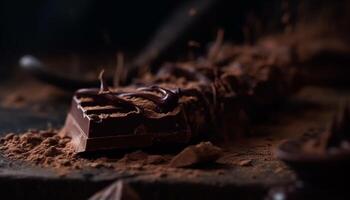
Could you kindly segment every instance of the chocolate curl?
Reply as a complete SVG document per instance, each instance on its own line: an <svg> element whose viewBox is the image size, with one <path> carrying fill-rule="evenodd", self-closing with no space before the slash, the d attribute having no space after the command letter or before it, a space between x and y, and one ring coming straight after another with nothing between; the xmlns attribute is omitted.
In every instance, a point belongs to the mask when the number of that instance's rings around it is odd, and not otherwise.
<svg viewBox="0 0 350 200"><path fill-rule="evenodd" d="M150 86L152 87L145 88L141 88L138 90L143 91L155 91L161 93L162 95L163 96L159 97L156 95L149 94L145 93L144 92L143 97L152 101L157 104L158 107L162 110L166 112L167 111L169 111L175 108L178 104L179 97L178 93L172 91L158 86Z"/></svg>
<svg viewBox="0 0 350 200"><path fill-rule="evenodd" d="M224 38L224 30L220 29L219 29L217 33L217 36L215 41L211 48L209 49L208 56L208 60L214 63L215 62L218 55L222 46Z"/></svg>
<svg viewBox="0 0 350 200"><path fill-rule="evenodd" d="M118 105L122 106L127 109L134 111L136 111L136 113L140 114L142 110L140 108L130 101L128 101L122 98L117 95L112 93L109 89L108 85L103 76L104 74L104 69L100 72L99 76L100 84L100 90L98 94L99 95L103 96L103 98L104 98L116 105Z"/></svg>
<svg viewBox="0 0 350 200"><path fill-rule="evenodd" d="M103 76L104 76L104 69L102 69L99 75L100 85L100 93L109 92L108 86Z"/></svg>

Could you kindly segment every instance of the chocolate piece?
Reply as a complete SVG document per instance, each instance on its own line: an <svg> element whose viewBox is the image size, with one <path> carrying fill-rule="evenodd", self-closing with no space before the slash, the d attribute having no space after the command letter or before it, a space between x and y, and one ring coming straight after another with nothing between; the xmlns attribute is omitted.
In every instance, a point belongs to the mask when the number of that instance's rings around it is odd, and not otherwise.
<svg viewBox="0 0 350 200"><path fill-rule="evenodd" d="M206 60L202 61L170 64L162 67L158 73L154 75L150 74L137 81L142 87L133 86L114 88L109 88L104 81L102 75L100 77L101 85L100 89L95 88L78 90L73 97L72 106L67 118L65 133L73 138L77 151L90 151L106 149L135 148L146 147L158 144L164 145L175 144L185 144L191 141L203 139L214 133L225 139L230 139L246 133L252 116L265 109L269 109L291 93L293 86L292 81L295 74L293 69L287 61L282 62L275 58L274 53L266 49L247 47L232 50L228 52L223 51L222 47L216 45L215 54L211 53ZM221 57L223 53L230 54L229 59L225 60Z"/></svg>
<svg viewBox="0 0 350 200"><path fill-rule="evenodd" d="M146 147L158 142L183 143L187 142L190 138L190 131L184 116L183 108L180 106L167 113L152 113L146 114L146 111L134 104L125 104L116 97L117 101L99 101L100 96L81 96L77 94L73 99L71 110L67 118L65 132L73 138L73 142L77 148L77 151L84 151L119 148ZM107 95L115 96L112 93ZM103 94L101 98L105 98Z"/></svg>
<svg viewBox="0 0 350 200"><path fill-rule="evenodd" d="M210 142L202 142L194 146L190 146L186 148L177 155L171 160L170 165L172 167L187 167L202 163L215 162L220 156L222 152L222 151L219 147L215 146Z"/></svg>
<svg viewBox="0 0 350 200"><path fill-rule="evenodd" d="M177 93L167 89L157 86L145 87L137 89L131 88L124 88L128 91L122 92L109 90L101 77L101 89L86 89L78 90L74 95L70 112L68 115L64 132L71 137L77 152L110 149L145 147L158 143L164 144L171 143L185 143L189 141L191 137L191 133L185 115L183 107L178 101L179 97Z"/></svg>
<svg viewBox="0 0 350 200"><path fill-rule="evenodd" d="M104 189L98 192L88 199L91 200L140 200L141 198L137 192L128 184L122 181L117 181Z"/></svg>
<svg viewBox="0 0 350 200"><path fill-rule="evenodd" d="M238 165L243 166L252 166L252 160L251 159L247 159L245 160L241 160L238 164Z"/></svg>

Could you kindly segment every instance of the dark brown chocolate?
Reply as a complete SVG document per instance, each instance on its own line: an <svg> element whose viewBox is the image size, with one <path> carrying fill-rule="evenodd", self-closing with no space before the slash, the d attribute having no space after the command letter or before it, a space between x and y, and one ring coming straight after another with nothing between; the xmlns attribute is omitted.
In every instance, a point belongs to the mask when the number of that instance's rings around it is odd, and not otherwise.
<svg viewBox="0 0 350 200"><path fill-rule="evenodd" d="M154 86L138 88L128 88L128 92L111 91L101 77L101 89L82 89L77 91L74 95L70 112L67 118L65 129L65 133L72 137L77 151L89 151L111 149L145 147L160 143L164 144L171 143L185 143L189 141L191 137L191 133L185 115L183 106L178 104L179 94L176 90L167 89L159 86ZM149 104L148 107L143 104Z"/></svg>
<svg viewBox="0 0 350 200"><path fill-rule="evenodd" d="M240 49L235 49L226 54L233 53L228 58L211 56L208 60L194 62L170 64L163 66L157 74L147 76L136 81L143 87L132 86L116 88L109 88L103 78L103 72L100 76L101 88L95 88L78 90L73 97L72 106L66 122L65 130L67 134L73 138L77 151L90 151L106 149L136 148L152 146L158 144L166 145L171 144L184 144L194 140L199 140L213 133L227 139L235 135L241 135L247 132L251 114L275 104L290 93L294 73L293 68L287 64L274 59L274 52L250 47L245 47ZM214 55L223 55L218 52Z"/></svg>

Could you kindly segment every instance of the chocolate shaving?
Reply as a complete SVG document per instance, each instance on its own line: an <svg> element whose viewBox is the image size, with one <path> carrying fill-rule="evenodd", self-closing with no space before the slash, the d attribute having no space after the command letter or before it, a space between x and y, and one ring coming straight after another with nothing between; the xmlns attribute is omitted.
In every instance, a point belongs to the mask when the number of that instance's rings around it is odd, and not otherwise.
<svg viewBox="0 0 350 200"><path fill-rule="evenodd" d="M108 92L109 91L108 86L103 76L104 74L104 70L102 70L99 75L100 85L100 93L106 92L106 91Z"/></svg>

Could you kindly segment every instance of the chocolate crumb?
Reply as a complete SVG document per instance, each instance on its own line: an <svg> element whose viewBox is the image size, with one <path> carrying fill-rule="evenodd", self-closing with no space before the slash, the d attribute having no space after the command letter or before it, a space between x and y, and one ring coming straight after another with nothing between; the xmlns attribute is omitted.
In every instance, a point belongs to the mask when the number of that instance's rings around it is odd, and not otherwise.
<svg viewBox="0 0 350 200"><path fill-rule="evenodd" d="M125 183L122 181L118 181L114 183L101 191L97 193L89 199L92 200L110 199L127 200L139 200L141 199L139 195L129 184Z"/></svg>
<svg viewBox="0 0 350 200"><path fill-rule="evenodd" d="M104 166L103 163L95 162L93 163L91 163L90 166L94 168L100 168Z"/></svg>
<svg viewBox="0 0 350 200"><path fill-rule="evenodd" d="M151 155L147 157L147 164L155 164L153 165L161 164L165 162L165 158L163 156L159 155Z"/></svg>
<svg viewBox="0 0 350 200"><path fill-rule="evenodd" d="M284 169L281 167L279 167L273 171L276 173L279 173L283 171Z"/></svg>
<svg viewBox="0 0 350 200"><path fill-rule="evenodd" d="M238 164L241 166L252 166L252 160L251 159L247 159L245 160L241 160Z"/></svg>
<svg viewBox="0 0 350 200"><path fill-rule="evenodd" d="M210 142L202 142L194 146L190 146L186 148L172 159L170 162L170 166L173 167L187 167L192 166L196 164L203 163L213 162L215 161L221 156L222 152L221 148L215 146Z"/></svg>

